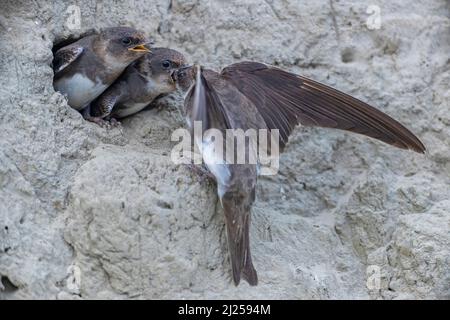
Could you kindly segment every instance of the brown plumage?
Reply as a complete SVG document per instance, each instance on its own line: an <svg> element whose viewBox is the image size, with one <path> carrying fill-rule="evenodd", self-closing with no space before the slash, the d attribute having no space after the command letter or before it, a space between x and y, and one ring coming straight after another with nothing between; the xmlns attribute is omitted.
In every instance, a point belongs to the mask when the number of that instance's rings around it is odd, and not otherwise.
<svg viewBox="0 0 450 320"><path fill-rule="evenodd" d="M287 143L289 134L297 124L340 129L354 132L374 138L403 149L410 149L421 153L425 152L425 147L419 139L401 124L384 113L365 103L344 93L325 85L301 76L290 73L261 63L249 62L242 62L224 68L221 75L235 85L237 89L255 104L270 129L279 129L281 139L280 144L281 148Z"/></svg>
<svg viewBox="0 0 450 320"><path fill-rule="evenodd" d="M203 69L198 66L180 69L176 74L176 80L180 87L187 92L185 100L185 107L189 125L201 120L203 137L194 137L196 144L202 144L203 159L217 182L218 192L225 214L229 248L234 282L237 286L242 276L251 285L257 285L257 274L252 262L249 243L250 210L255 198L255 191L257 176L257 164L214 163L208 150L209 137L204 135L207 130L213 128L220 130L224 135L225 129L278 129L280 133L280 150L286 145L290 134L297 124L340 129L362 134L401 148L423 153L425 148L418 138L398 122L375 108L355 98L312 80L264 64L252 62L243 62L231 65L223 69L221 73ZM245 148L246 155L254 151Z"/></svg>
<svg viewBox="0 0 450 320"><path fill-rule="evenodd" d="M153 48L151 53L145 55L129 65L116 81L95 100L90 104L89 113L85 112L85 118L90 121L95 122L102 126L111 124L106 119L110 118L110 120L113 124L118 122L112 119L126 117L142 110L160 95L170 93L176 90L176 86L172 76L173 72L185 64L185 58L181 53L175 50L167 48Z"/></svg>
<svg viewBox="0 0 450 320"><path fill-rule="evenodd" d="M202 121L202 127L203 137L202 141L195 140L196 144L203 144L203 157L206 165L213 175L217 183L219 197L224 210L226 222L227 236L234 284L238 285L242 276L251 285L257 285L258 281L257 273L252 263L249 234L251 219L251 207L255 200L255 191L257 179L257 168L255 164L240 164L216 163L209 159L211 155L207 146L211 141L205 133L208 129L217 129L226 137L225 129L241 129L246 130L254 128L267 129L263 118L259 115L255 106L228 81L224 79L216 72L209 70L204 70L197 73L197 83L187 95L185 102L186 113L191 125L196 121ZM187 73L187 77L183 79L178 78L185 89L192 84L194 69L183 71ZM245 148L245 156L247 159L252 150ZM243 150L237 150L237 144L234 144L234 155ZM228 142L224 138L224 146ZM221 162L221 158L216 161Z"/></svg>
<svg viewBox="0 0 450 320"><path fill-rule="evenodd" d="M132 28L126 27L115 27L105 29L98 34L95 34L84 37L77 41L58 50L55 54L53 62L54 74L54 86L55 90L60 92L67 96L68 104L73 108L79 110L84 108L97 97L116 80L128 65L150 51L146 46L149 42L143 33Z"/></svg>

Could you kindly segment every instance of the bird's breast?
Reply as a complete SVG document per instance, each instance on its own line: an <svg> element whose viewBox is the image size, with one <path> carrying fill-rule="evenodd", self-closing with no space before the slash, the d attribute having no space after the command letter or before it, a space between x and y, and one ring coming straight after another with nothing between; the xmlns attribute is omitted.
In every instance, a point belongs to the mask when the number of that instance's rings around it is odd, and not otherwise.
<svg viewBox="0 0 450 320"><path fill-rule="evenodd" d="M93 80L81 73L77 73L72 76L68 77L63 77L55 81L55 89L66 95L68 99L68 104L75 109L80 110L97 97L107 88L107 85L97 78L94 82Z"/></svg>

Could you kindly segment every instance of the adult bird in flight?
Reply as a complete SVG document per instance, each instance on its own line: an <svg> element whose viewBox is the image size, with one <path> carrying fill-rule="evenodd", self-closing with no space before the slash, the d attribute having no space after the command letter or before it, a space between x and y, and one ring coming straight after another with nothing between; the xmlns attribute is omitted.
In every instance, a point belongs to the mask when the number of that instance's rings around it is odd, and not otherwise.
<svg viewBox="0 0 450 320"><path fill-rule="evenodd" d="M174 76L180 88L186 92L185 101L185 110L188 124L192 127L195 121L201 121L203 133L212 128L224 132L228 129L256 129L279 130L279 149L283 150L291 133L297 124L345 130L365 135L403 149L408 149L421 153L425 153L425 147L417 137L401 124L386 114L363 102L333 88L301 76L265 64L254 62L241 62L225 67L220 73L205 69L197 65L179 69ZM258 172L258 165L249 163L237 164L218 159L212 153L210 136L204 135L199 139L193 139L197 145L201 145L203 160L217 182L218 194L223 207L226 220L227 235L234 283L238 285L242 277L251 285L257 285L257 274L252 262L249 241L249 233L252 205L255 200L255 190ZM248 155L251 151L247 149L236 152L244 152Z"/></svg>

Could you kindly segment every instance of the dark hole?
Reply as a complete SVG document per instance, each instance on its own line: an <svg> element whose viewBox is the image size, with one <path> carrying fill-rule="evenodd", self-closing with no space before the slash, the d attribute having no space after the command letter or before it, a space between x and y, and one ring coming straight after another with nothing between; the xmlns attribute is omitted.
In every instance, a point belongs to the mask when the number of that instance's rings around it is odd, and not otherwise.
<svg viewBox="0 0 450 320"><path fill-rule="evenodd" d="M21 217L19 221L20 224L23 224L25 222L25 218L23 217Z"/></svg>
<svg viewBox="0 0 450 320"><path fill-rule="evenodd" d="M8 226L5 226L4 228L5 230L9 230Z"/></svg>
<svg viewBox="0 0 450 320"><path fill-rule="evenodd" d="M2 290L6 293L12 293L18 290L18 287L12 283L8 277L6 276L1 276L0 280L2 285L4 289Z"/></svg>
<svg viewBox="0 0 450 320"><path fill-rule="evenodd" d="M11 248L10 247L6 247L4 250L5 253L8 253Z"/></svg>

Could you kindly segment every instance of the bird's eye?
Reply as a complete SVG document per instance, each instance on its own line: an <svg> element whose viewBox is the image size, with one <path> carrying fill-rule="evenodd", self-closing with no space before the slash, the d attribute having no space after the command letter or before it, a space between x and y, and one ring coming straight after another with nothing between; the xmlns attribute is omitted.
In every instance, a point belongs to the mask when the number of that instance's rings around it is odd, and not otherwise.
<svg viewBox="0 0 450 320"><path fill-rule="evenodd" d="M164 60L162 63L163 68L167 69L168 68L171 66L171 62L168 60Z"/></svg>
<svg viewBox="0 0 450 320"><path fill-rule="evenodd" d="M123 38L121 40L122 44L126 45L130 45L132 43L132 39L128 37Z"/></svg>

